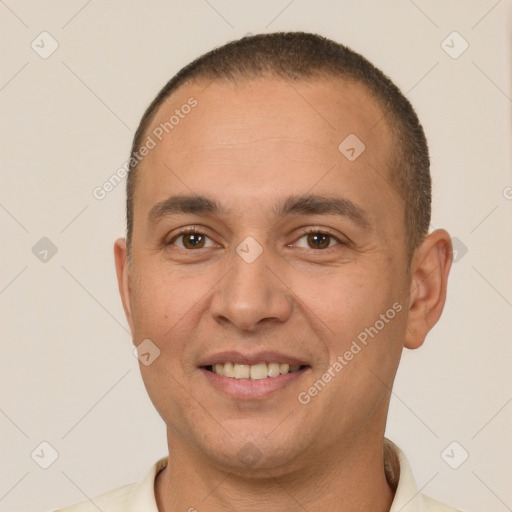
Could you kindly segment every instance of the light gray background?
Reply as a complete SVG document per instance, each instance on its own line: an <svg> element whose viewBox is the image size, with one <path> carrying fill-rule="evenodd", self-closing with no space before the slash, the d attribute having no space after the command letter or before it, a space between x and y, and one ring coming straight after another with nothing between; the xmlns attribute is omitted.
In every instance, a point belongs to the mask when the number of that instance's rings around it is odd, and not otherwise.
<svg viewBox="0 0 512 512"><path fill-rule="evenodd" d="M405 352L393 395L387 434L408 454L420 489L434 497L470 511L512 511L512 387L510 378L512 298L512 188L511 164L510 0L448 1L233 1L215 0L126 2L90 0L24 2L0 0L2 66L0 78L2 165L0 196L2 263L0 267L1 375L0 410L1 452L0 511L42 512L79 501L141 478L166 449L164 426L145 394L118 294L113 263L112 241L124 231L124 181L100 202L91 194L125 162L139 117L156 92L179 68L204 51L250 32L301 30L317 32L354 47L392 77L416 107L430 142L434 184L433 227L445 227L458 241L459 259L452 268L445 313L421 350ZM455 30L470 46L458 59L449 55L441 44ZM42 237L48 237L59 251L44 263L31 250ZM41 463L51 455L48 449L37 448L43 440L51 444L60 456L46 471L31 456ZM59 44L57 50L45 60L31 48L32 40L40 52L51 50L51 40L38 34L46 30ZM470 457L456 470L440 454L454 440L461 445L447 451L453 466L467 451ZM463 41L452 35L445 43L452 53L462 48Z"/></svg>

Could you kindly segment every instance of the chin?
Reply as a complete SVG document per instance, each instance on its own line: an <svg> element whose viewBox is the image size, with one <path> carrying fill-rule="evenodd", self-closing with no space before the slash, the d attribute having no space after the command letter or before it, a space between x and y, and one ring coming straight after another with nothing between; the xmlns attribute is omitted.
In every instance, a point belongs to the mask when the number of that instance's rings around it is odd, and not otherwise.
<svg viewBox="0 0 512 512"><path fill-rule="evenodd" d="M204 454L211 462L215 466L226 471L245 476L269 478L269 470L274 476L292 471L294 466L293 462L297 461L311 443L304 432L304 428L298 425L291 431L289 425L279 430L278 422L272 421L272 427L269 426L270 422L260 422L258 428L254 428L254 420L247 425L248 421L243 421L241 425L233 421L223 425L227 432L222 429L222 433L216 428L214 432L205 435L204 431L195 433L199 436L197 443L197 452Z"/></svg>

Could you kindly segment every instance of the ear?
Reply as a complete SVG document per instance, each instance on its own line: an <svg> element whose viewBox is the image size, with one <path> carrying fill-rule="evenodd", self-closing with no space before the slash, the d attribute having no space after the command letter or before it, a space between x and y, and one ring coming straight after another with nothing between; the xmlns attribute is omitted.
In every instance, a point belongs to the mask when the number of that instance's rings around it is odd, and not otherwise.
<svg viewBox="0 0 512 512"><path fill-rule="evenodd" d="M404 347L411 349L416 349L422 345L427 334L440 318L446 298L448 275L451 267L453 254L450 235L444 230L440 229L429 234L416 250L411 263L411 277L410 296L407 326Z"/></svg>
<svg viewBox="0 0 512 512"><path fill-rule="evenodd" d="M126 241L124 238L119 238L114 245L114 251L116 271L119 291L121 298L125 314L131 330L133 334L133 325L130 298L130 272L128 260L128 253Z"/></svg>

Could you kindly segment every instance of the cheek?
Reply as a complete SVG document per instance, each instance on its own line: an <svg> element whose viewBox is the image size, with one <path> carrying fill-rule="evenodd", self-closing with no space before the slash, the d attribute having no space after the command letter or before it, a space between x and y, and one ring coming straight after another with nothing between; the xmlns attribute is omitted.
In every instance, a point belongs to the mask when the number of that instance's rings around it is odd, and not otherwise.
<svg viewBox="0 0 512 512"><path fill-rule="evenodd" d="M347 387L353 389L361 388L367 390L360 393L372 395L367 386L372 387L372 383L382 387L380 380L391 383L401 353L404 334L405 305L390 273L379 271L377 266L355 265L325 277L311 276L294 281L297 295L303 297L309 319L316 322L323 332L321 339L328 356L323 362L321 372L329 371L338 377L332 389L344 390L342 394L346 393Z"/></svg>
<svg viewBox="0 0 512 512"><path fill-rule="evenodd" d="M298 297L303 299L304 304L325 323L332 335L342 340L355 336L362 329L375 322L394 302L392 289L389 282L379 282L382 274L369 266L365 266L354 263L344 268L338 268L336 272L302 275L297 277L293 282L293 287Z"/></svg>
<svg viewBox="0 0 512 512"><path fill-rule="evenodd" d="M139 278L134 280L132 288L132 310L135 328L138 333L149 337L153 336L157 339L170 334L170 330L184 322L188 314L193 313L194 308L199 306L199 302L205 291L204 286L199 278L182 277L161 268L152 268L148 263Z"/></svg>

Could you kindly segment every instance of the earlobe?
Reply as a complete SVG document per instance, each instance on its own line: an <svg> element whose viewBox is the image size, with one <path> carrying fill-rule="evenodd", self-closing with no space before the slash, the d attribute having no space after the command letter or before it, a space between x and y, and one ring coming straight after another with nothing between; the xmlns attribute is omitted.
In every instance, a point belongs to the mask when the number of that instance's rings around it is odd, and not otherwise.
<svg viewBox="0 0 512 512"><path fill-rule="evenodd" d="M413 349L420 347L423 343L427 334L440 318L446 300L447 282L452 260L452 247L450 235L444 230L440 229L429 234L415 253L412 264L412 274L406 336L404 344L406 348Z"/></svg>
<svg viewBox="0 0 512 512"><path fill-rule="evenodd" d="M118 287L126 317L132 331L133 332L130 296L130 276L128 258L128 253L126 241L124 238L119 238L114 245L114 253Z"/></svg>

